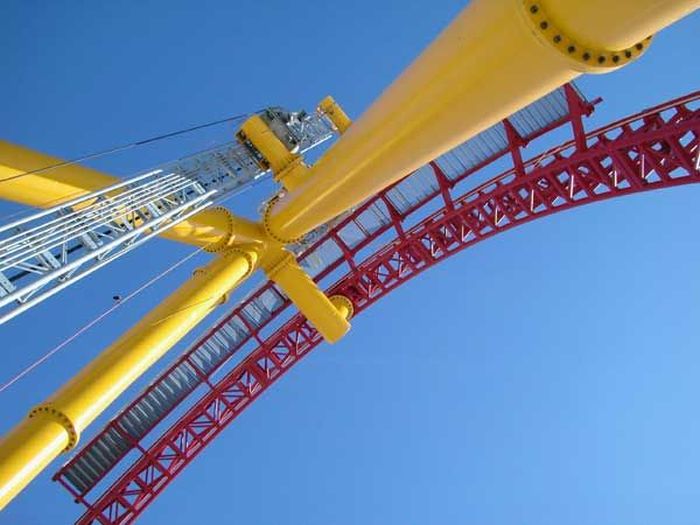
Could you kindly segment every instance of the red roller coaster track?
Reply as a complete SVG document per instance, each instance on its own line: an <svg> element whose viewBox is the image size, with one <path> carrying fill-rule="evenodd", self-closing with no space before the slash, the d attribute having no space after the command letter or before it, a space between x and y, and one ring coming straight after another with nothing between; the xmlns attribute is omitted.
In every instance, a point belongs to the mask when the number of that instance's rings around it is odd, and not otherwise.
<svg viewBox="0 0 700 525"><path fill-rule="evenodd" d="M354 259L365 244L344 250L341 259L316 279L322 279L345 264L349 271L328 289L329 293L341 293L352 299L357 316L379 299L408 280L450 256L485 239L521 224L581 205L638 192L700 182L700 126L699 91L584 135L579 119L572 118L575 139L527 162L522 162L517 147L512 151L514 168L461 195L455 195L455 181L449 181L441 172L437 164L432 164L439 191L402 214L394 208L383 193L374 198L383 200L391 214L395 238L358 264ZM303 316L296 314L267 337L255 334L258 345L232 370L216 383L203 379L209 390L148 448L133 444L142 453L123 475L93 504L88 504L80 494L73 494L89 508L77 523L125 524L134 521L165 488L221 431L270 386L321 342L322 338ZM407 217L436 197L442 200L440 209L407 229ZM366 203L328 233L341 245L337 231L365 209ZM273 317L279 316L289 304L285 300ZM241 304L223 322L240 313ZM273 288L268 282L259 293Z"/></svg>

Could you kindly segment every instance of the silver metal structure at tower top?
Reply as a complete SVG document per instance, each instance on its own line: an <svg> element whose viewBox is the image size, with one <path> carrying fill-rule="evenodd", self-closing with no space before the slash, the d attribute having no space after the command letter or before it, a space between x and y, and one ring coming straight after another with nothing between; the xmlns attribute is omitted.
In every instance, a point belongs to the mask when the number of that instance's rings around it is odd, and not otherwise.
<svg viewBox="0 0 700 525"><path fill-rule="evenodd" d="M252 151L244 145L233 141L174 162L95 192L87 194L0 227L0 325L8 321L172 227L207 208L238 193L270 172L258 162ZM302 153L333 137L333 126L322 113L291 113L278 108L269 108L263 112L275 117L281 126L280 130Z"/></svg>

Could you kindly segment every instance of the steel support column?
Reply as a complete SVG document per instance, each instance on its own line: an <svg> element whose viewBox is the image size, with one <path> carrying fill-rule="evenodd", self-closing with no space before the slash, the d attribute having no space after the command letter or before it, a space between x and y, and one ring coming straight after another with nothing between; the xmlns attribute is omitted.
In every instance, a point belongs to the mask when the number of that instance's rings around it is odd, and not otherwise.
<svg viewBox="0 0 700 525"><path fill-rule="evenodd" d="M4 506L61 452L73 448L78 440L80 432L145 371L225 299L227 294L252 273L258 263L258 247L248 246L229 250L204 267L196 271L192 278L115 342L44 403L33 409L28 418L21 423L0 442L0 509Z"/></svg>
<svg viewBox="0 0 700 525"><path fill-rule="evenodd" d="M583 73L611 71L637 58L649 45L649 36L700 6L700 0L628 0L583 2L578 0L473 0L426 50L372 105L313 166L303 183L281 198L271 202L265 214L265 225L273 239L291 241L349 209L479 132Z"/></svg>

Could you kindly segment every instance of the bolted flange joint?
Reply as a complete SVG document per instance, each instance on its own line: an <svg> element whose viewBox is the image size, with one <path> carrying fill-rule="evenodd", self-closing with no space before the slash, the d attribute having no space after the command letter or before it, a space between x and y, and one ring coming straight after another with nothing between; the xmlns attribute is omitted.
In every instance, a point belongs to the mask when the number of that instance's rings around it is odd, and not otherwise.
<svg viewBox="0 0 700 525"><path fill-rule="evenodd" d="M234 218L230 211L224 207L219 206L212 208L212 210L224 214L227 222L227 234L221 238L221 239L214 243L204 247L204 251L211 253L218 253L224 251L231 243L234 233Z"/></svg>
<svg viewBox="0 0 700 525"><path fill-rule="evenodd" d="M252 255L250 250L243 249L234 247L231 247L221 256L225 258L229 258L235 255L245 258L248 266L246 273L244 275L244 280L254 273L256 266L256 258Z"/></svg>
<svg viewBox="0 0 700 525"><path fill-rule="evenodd" d="M522 5L530 26L539 39L546 45L551 46L572 62L576 70L584 72L605 72L625 65L635 60L645 52L652 39L652 35L627 48L615 50L598 48L585 45L577 40L572 36L565 33L548 14L542 0L522 0Z"/></svg>
<svg viewBox="0 0 700 525"><path fill-rule="evenodd" d="M346 320L350 320L354 314L354 304L350 299L343 295L336 294L329 297L329 299L334 306L340 311L345 310L347 311Z"/></svg>
<svg viewBox="0 0 700 525"><path fill-rule="evenodd" d="M284 238L276 234L271 228L270 219L274 205L279 201L279 196L275 196L268 201L265 206L263 216L263 226L265 231L268 236L282 245L293 244L300 242L303 237L288 239Z"/></svg>
<svg viewBox="0 0 700 525"><path fill-rule="evenodd" d="M69 438L67 446L63 449L65 453L75 447L79 439L79 433L72 421L63 412L59 410L50 403L46 403L36 407L30 412L28 416L30 419L35 418L46 418L52 420L62 426L65 430Z"/></svg>

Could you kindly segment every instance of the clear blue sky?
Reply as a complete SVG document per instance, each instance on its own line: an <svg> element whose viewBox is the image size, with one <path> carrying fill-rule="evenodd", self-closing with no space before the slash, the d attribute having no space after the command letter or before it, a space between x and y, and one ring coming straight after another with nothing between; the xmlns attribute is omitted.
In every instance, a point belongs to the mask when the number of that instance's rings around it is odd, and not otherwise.
<svg viewBox="0 0 700 525"><path fill-rule="evenodd" d="M582 208L511 231L447 261L391 295L355 322L351 335L335 346L317 350L232 425L158 500L142 518L142 523L371 524L522 524L543 525L696 524L700 518L700 422L697 408L700 397L700 252L697 211L700 187L683 187ZM58 155L70 157L272 104L310 108L330 92L356 117L465 4L462 0L356 0L352 2L211 1L57 2L5 0L0 38L0 129L1 137ZM188 252L183 246L157 241L1 329L2 381L47 350L110 304L113 293L126 293ZM605 97L591 124L600 124L700 87L700 17L698 13L660 35L642 61L611 75L584 78L579 84L590 97ZM115 314L25 381L0 396L0 429L3 433L188 275L192 264ZM54 468L35 481L0 517L1 525L69 523L82 509L50 478ZM222 129L94 163L96 167L124 176L225 138L232 130ZM243 196L232 205L249 214L269 186ZM0 202L0 216L17 208Z"/></svg>

